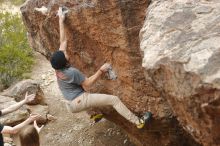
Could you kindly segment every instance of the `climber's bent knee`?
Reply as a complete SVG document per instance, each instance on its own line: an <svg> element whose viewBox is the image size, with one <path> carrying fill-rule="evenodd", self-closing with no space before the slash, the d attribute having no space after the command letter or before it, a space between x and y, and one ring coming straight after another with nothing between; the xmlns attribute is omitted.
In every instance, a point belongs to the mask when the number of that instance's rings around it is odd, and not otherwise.
<svg viewBox="0 0 220 146"><path fill-rule="evenodd" d="M111 105L114 106L114 105L119 103L120 102L121 102L119 98L120 97L114 96L110 97L112 98Z"/></svg>

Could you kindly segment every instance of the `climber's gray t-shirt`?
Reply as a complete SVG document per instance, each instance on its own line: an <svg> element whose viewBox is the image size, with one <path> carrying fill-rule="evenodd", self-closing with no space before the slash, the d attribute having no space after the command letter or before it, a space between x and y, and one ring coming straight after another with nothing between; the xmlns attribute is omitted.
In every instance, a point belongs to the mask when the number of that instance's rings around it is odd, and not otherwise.
<svg viewBox="0 0 220 146"><path fill-rule="evenodd" d="M70 67L62 70L60 70L64 75L65 76L64 79L57 77L58 84L60 89L62 93L65 98L65 99L69 100L73 100L75 98L79 96L85 92L81 85L84 80L85 80L85 76L77 69L73 67Z"/></svg>

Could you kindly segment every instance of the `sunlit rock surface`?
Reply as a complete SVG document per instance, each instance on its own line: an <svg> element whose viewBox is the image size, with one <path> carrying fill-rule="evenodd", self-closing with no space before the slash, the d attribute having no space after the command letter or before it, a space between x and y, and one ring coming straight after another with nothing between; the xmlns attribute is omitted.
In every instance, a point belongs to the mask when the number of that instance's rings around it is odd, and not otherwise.
<svg viewBox="0 0 220 146"><path fill-rule="evenodd" d="M145 69L146 77L158 90L168 102L178 120L183 128L194 137L194 139L206 146L215 146L220 145L220 124L219 126L220 117L220 67L220 1L216 0L189 0L183 1L179 0L167 1L153 0L148 9L144 25L141 30L140 35L140 46L143 53L143 60L142 65Z"/></svg>

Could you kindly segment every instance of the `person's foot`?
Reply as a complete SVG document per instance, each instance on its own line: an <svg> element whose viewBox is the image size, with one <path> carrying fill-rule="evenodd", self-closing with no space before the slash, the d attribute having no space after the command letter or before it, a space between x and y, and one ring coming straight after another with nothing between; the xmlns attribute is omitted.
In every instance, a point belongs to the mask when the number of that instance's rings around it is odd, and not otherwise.
<svg viewBox="0 0 220 146"><path fill-rule="evenodd" d="M139 120L140 123L137 125L137 128L140 129L144 128L145 124L151 119L152 115L152 113L150 112L146 112Z"/></svg>
<svg viewBox="0 0 220 146"><path fill-rule="evenodd" d="M95 115L91 115L90 119L94 121L96 123L100 121L104 116L103 114L93 114Z"/></svg>

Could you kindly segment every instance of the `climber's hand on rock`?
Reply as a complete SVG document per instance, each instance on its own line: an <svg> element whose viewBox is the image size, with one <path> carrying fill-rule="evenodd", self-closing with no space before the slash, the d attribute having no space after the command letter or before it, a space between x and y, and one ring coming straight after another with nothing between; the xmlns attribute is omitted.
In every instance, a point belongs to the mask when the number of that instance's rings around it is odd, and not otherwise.
<svg viewBox="0 0 220 146"><path fill-rule="evenodd" d="M111 66L109 63L106 63L100 67L100 70L103 72L107 72L109 68L110 70Z"/></svg>
<svg viewBox="0 0 220 146"><path fill-rule="evenodd" d="M59 20L63 22L65 19L65 14L63 14L62 7L59 7L57 14L59 16Z"/></svg>

